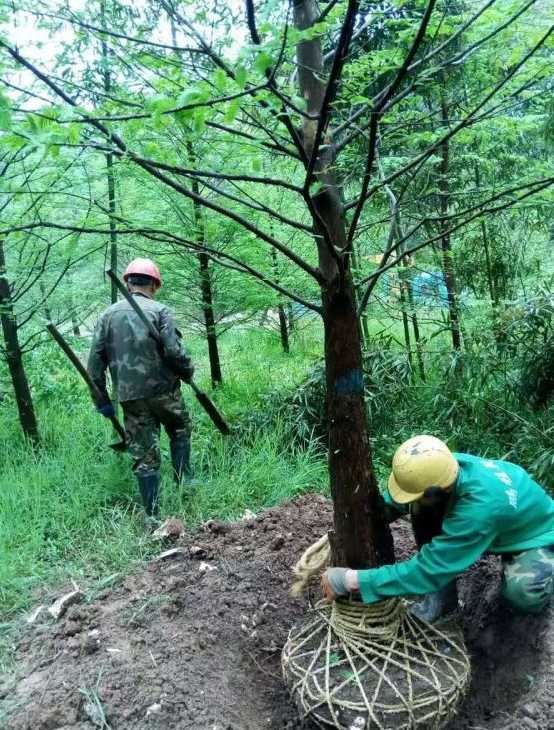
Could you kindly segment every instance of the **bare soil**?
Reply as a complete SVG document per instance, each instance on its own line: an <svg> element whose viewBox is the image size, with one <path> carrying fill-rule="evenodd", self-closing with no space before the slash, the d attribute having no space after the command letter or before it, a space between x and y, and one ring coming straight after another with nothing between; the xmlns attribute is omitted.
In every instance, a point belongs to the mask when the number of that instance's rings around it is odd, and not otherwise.
<svg viewBox="0 0 554 730"><path fill-rule="evenodd" d="M283 684L280 671L280 652L292 624L305 613L308 601L289 598L290 569L304 549L328 529L331 523L331 504L320 496L308 495L262 513L254 519L233 523L211 522L200 532L186 534L170 547L182 548L170 558L152 560L144 569L87 601L71 607L60 621L42 617L21 632L16 650L16 672L0 683L0 726L12 730L145 730L159 727L168 730L313 730L312 724L300 722ZM539 617L517 617L499 603L498 595L500 572L497 558L485 558L460 580L464 629L473 664L473 686L451 730L554 730L554 641L552 612ZM393 525L398 559L407 558L414 549L408 522Z"/></svg>

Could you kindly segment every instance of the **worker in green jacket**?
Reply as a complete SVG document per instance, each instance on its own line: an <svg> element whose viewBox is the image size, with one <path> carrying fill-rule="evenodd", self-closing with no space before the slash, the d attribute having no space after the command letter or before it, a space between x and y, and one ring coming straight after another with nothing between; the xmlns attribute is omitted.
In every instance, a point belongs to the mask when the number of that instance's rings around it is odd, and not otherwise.
<svg viewBox="0 0 554 730"><path fill-rule="evenodd" d="M345 568L329 568L321 578L325 595L329 600L359 590L364 603L372 603L395 596L426 596L411 607L412 613L428 621L433 621L457 606L456 578L486 553L501 554L503 570L502 595L515 609L527 613L538 613L547 606L554 591L554 500L520 467L509 462L451 452L444 442L432 436L423 435L411 438L400 446L394 456L385 503L399 514L409 510L419 551L409 560L368 570L352 570Z"/></svg>

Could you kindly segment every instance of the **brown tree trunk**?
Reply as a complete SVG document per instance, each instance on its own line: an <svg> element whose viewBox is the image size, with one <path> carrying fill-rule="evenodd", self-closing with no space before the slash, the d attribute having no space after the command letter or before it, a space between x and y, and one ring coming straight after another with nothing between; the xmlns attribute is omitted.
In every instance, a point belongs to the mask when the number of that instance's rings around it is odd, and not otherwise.
<svg viewBox="0 0 554 730"><path fill-rule="evenodd" d="M117 272L118 259L117 242L117 235L114 216L116 208L115 195L115 185L113 167L113 154L109 152L105 155L107 171L108 195L109 224L110 234L110 267L112 271ZM101 54L102 72L104 92L109 95L111 88L111 78L109 66L109 53L107 43L103 39L101 42ZM111 288L111 303L117 302L118 296L117 285L112 281ZM100 5L102 27L106 28L105 9L105 0L101 0Z"/></svg>
<svg viewBox="0 0 554 730"><path fill-rule="evenodd" d="M334 506L333 564L362 568L393 562L394 555L391 535L383 513L369 447L367 416L364 397L360 328L348 256L338 253L346 244L343 209L334 170L335 150L329 129L315 165L315 178L321 186L319 193L313 197L315 212L313 216L319 259L319 269L325 279L322 292L325 347L330 483ZM325 91L321 42L318 37L299 42L297 49L298 73L301 96L306 100L308 114L320 113ZM294 20L298 29L303 30L312 26L318 17L316 0L294 0ZM308 159L312 154L317 122L306 118L303 130L303 143Z"/></svg>
<svg viewBox="0 0 554 730"><path fill-rule="evenodd" d="M288 330L288 325L284 307L283 304L279 304L278 307L279 324L280 334L281 343L283 351L288 354L290 351L289 335Z"/></svg>
<svg viewBox="0 0 554 730"><path fill-rule="evenodd" d="M6 273L6 265L3 244L0 240L0 319L5 345L6 359L12 382L21 426L25 436L35 443L39 443L39 431L30 389L24 367L21 348L19 343L18 328L11 298L11 292Z"/></svg>
<svg viewBox="0 0 554 730"><path fill-rule="evenodd" d="M47 300L47 294L45 286L43 281L41 280L39 284L40 291L43 301L44 314L48 322L51 322L52 320L51 312Z"/></svg>
<svg viewBox="0 0 554 730"><path fill-rule="evenodd" d="M113 155L107 152L106 157L107 172L108 192L109 218L110 240L110 267L112 271L117 272L118 260L117 235L114 217L116 205L115 200L115 185L113 169ZM117 302L118 294L116 285L112 281L111 288L111 303Z"/></svg>
<svg viewBox="0 0 554 730"><path fill-rule="evenodd" d="M216 387L223 382L220 358L218 347L211 278L209 268L209 259L206 253L198 253L199 275L202 303L202 308L204 319L209 358L212 387ZM196 241L201 245L205 243L204 221L200 205L195 201L193 205ZM191 185L194 194L199 196L200 192L197 179L193 177ZM187 150L191 160L196 161L192 144L188 141Z"/></svg>
<svg viewBox="0 0 554 730"><path fill-rule="evenodd" d="M216 387L223 382L218 346L213 304L211 282L208 256L204 253L198 254L202 303L208 349L210 368L212 387Z"/></svg>
<svg viewBox="0 0 554 730"><path fill-rule="evenodd" d="M278 304L278 312L280 336L282 348L284 352L288 354L290 352L289 335L288 325L284 305L281 303ZM277 254L274 248L271 250L272 258L272 265L275 283L279 283L279 278L277 260Z"/></svg>

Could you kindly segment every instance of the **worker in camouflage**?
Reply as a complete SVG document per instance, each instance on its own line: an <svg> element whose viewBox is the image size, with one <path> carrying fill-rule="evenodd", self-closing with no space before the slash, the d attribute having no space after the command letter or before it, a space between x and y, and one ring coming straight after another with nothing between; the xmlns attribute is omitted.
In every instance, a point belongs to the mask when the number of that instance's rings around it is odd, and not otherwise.
<svg viewBox="0 0 554 730"><path fill-rule="evenodd" d="M358 590L364 602L371 603L395 596L423 596L422 600L411 605L410 612L423 620L432 621L458 607L456 578L487 552L502 557L502 595L515 610L527 613L539 613L548 605L554 593L554 500L522 467L506 461L451 452L446 444L433 436L421 435L408 440L395 453L384 499L389 522L403 513L410 515L418 553L408 560L367 570L355 570L339 567L328 568L322 579L324 592L328 599Z"/></svg>
<svg viewBox="0 0 554 730"><path fill-rule="evenodd" d="M155 301L155 296L162 283L158 267L149 259L136 259L129 264L124 275L130 293L139 300L140 307L159 332L162 347L151 337L146 327L126 300L121 300L107 308L101 316L95 331L88 362L88 372L106 398L106 404L98 410L108 418L115 413L107 392L106 370L109 369L114 388L123 410L129 450L143 503L148 516L157 516L161 464L159 440L160 425L164 426L169 438L174 475L178 484L191 479L190 454L191 421L182 399L179 380L190 381L194 371L191 361L182 348L181 336L175 325L173 315L167 307Z"/></svg>
<svg viewBox="0 0 554 730"><path fill-rule="evenodd" d="M547 606L554 591L554 546L539 548L522 552L518 554L503 558L503 571L502 594L507 601L523 613L537 613L541 611Z"/></svg>

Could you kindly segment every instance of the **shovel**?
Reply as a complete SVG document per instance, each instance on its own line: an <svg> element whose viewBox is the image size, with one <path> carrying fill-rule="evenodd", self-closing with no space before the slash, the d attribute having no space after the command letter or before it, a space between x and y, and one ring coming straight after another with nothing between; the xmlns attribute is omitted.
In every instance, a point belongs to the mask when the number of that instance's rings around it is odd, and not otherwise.
<svg viewBox="0 0 554 730"><path fill-rule="evenodd" d="M79 359L76 354L65 340L57 328L50 322L46 328L76 369L86 383L97 406L100 406L106 403L106 398L102 394ZM109 419L113 427L122 440L108 446L116 452L124 452L128 447L125 431L118 419L114 416Z"/></svg>
<svg viewBox="0 0 554 730"><path fill-rule="evenodd" d="M113 270L109 269L106 273L139 317L148 330L151 337L158 343L159 347L163 350L163 345L158 332L153 324L147 317L136 300L121 282ZM229 435L231 430L209 397L191 380L188 383L192 389L197 400L204 409L214 424L222 434Z"/></svg>

